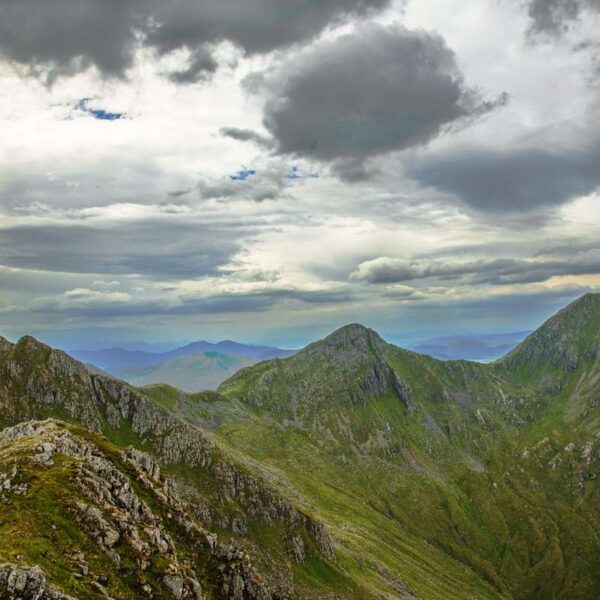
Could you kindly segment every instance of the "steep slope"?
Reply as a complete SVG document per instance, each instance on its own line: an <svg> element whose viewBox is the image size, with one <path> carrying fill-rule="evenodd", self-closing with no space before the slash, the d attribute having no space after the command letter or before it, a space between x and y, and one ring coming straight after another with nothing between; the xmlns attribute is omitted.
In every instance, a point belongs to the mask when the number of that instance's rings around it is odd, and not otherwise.
<svg viewBox="0 0 600 600"><path fill-rule="evenodd" d="M264 363L243 370L218 388L238 409L228 411L223 401L217 421L206 419L209 409L196 399L196 405L180 403L186 417L213 427L223 440L288 476L307 504L319 512L340 544L356 562L353 568L365 567L360 554L367 547L374 558L371 571L376 573L378 560L424 598L476 597L551 598L595 598L600 590L598 531L600 527L598 409L600 296L589 294L543 325L504 360L490 366L460 361L442 362L388 345L373 332L357 325L345 327L289 359ZM493 589L470 591L464 579L442 590L430 584L443 581L444 558L454 558ZM310 457L310 467L298 463L296 456ZM420 541L426 540L432 549L424 556ZM349 533L343 515L354 524Z"/></svg>
<svg viewBox="0 0 600 600"><path fill-rule="evenodd" d="M15 345L3 344L4 349L0 356L0 425L7 426L33 419L58 418L82 425L94 432L101 433L119 446L130 445L149 452L158 459L179 490L182 498L191 504L199 521L213 533L237 540L255 559L256 568L263 574L270 594L277 596L299 595L306 598L319 597L319 590L344 591L343 597L361 597L361 593L336 566L329 538L321 524L296 508L264 480L252 474L249 468L228 456L202 432L141 395L124 383L94 374L62 352L50 348L26 336ZM241 597L251 597L245 592Z"/></svg>
<svg viewBox="0 0 600 600"><path fill-rule="evenodd" d="M600 294L587 294L560 311L505 357L492 366L497 374L515 382L523 389L538 396L540 404L544 407L545 418L537 425L549 427L566 422L579 425L597 431L600 425Z"/></svg>
<svg viewBox="0 0 600 600"><path fill-rule="evenodd" d="M201 599L213 595L229 597L228 590L251 591L250 598L270 598L270 592L242 549L232 544L223 545L197 521L192 507L182 500L150 455L131 449L122 451L99 436L61 422L49 421L26 422L4 430L0 435L0 497L4 506L0 523L0 554L4 563L0 567L0 597L52 598L70 597L127 599L142 596L158 598Z"/></svg>
<svg viewBox="0 0 600 600"><path fill-rule="evenodd" d="M598 413L600 295L585 296L547 322L504 359L488 365L459 361L441 361L387 344L375 332L359 325L347 326L289 358L267 361L241 370L214 392L189 394L158 384L137 391L122 383L90 373L65 355L26 338L14 346L0 341L0 418L8 425L25 419L52 416L83 424L120 445L131 444L154 455L174 482L180 500L196 508L191 512L205 529L233 539L249 551L255 571L273 597L290 595L300 598L393 598L432 600L497 599L597 599L600 588L600 431ZM60 582L48 573L49 586Z"/></svg>
<svg viewBox="0 0 600 600"><path fill-rule="evenodd" d="M151 384L164 383L192 393L197 391L215 389L226 379L242 368L254 364L258 361L251 357L224 354L216 352L204 352L196 354L175 358L159 365L140 369L128 370L118 369L114 371L120 377L132 384L142 386Z"/></svg>

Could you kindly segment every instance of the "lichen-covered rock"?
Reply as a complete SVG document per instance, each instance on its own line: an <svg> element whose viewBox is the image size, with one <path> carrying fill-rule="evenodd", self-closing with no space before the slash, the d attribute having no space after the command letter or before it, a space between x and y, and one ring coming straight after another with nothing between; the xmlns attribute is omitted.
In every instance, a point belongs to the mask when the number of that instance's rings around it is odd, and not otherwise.
<svg viewBox="0 0 600 600"><path fill-rule="evenodd" d="M79 493L72 501L72 509L79 527L92 539L101 551L118 569L126 557L134 556L140 573L144 572L155 558L168 566L161 580L163 587L177 600L201 600L203 596L200 573L195 572L194 566L180 556L163 515L183 532L187 546L200 552L205 561L223 566L210 577L219 598L270 600L274 595L252 565L249 555L235 543L219 543L215 534L208 531L193 518L193 510L178 494L174 483L163 475L159 466L151 456L131 448L122 451L119 456L123 463L116 462L114 457L106 455L93 441L79 435L64 424L53 420L20 423L0 433L0 450L20 441L27 441L32 449L30 460L44 469L51 469L59 458L71 458L71 484ZM158 514L134 489L139 485L162 509ZM81 572L89 573L89 565L81 554L70 559ZM0 481L11 481L19 472L15 468ZM143 585L151 593L158 592L149 581ZM13 589L16 574L7 579ZM94 584L99 590L105 586L96 580ZM40 579L40 571L34 571L32 577ZM20 572L18 583L29 571Z"/></svg>
<svg viewBox="0 0 600 600"><path fill-rule="evenodd" d="M39 567L25 567L4 563L0 565L0 597L3 600L75 600L73 597L63 593L54 587L47 584L44 574Z"/></svg>

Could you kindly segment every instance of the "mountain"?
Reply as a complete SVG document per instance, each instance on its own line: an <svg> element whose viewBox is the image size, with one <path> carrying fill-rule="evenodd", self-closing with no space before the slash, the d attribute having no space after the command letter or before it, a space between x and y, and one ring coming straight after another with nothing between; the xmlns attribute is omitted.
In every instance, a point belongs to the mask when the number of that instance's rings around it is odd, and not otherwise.
<svg viewBox="0 0 600 600"><path fill-rule="evenodd" d="M92 373L66 355L25 337L16 345L0 340L0 423L9 442L0 441L0 471L9 482L9 502L19 509L0 519L0 540L18 539L18 553L0 542L0 581L30 581L79 597L92 597L97 585L109 587L112 597L146 597L139 584L148 586L156 598L167 592L165 576L177 576L177 598L182 580L189 598L196 580L207 598L313 598L437 600L494 599L597 599L600 588L600 491L600 295L586 295L550 319L502 359L489 364L440 360L388 344L376 332L357 324L346 326L290 357L265 361L242 369L212 392L188 394L163 384L137 390L124 383ZM124 542L113 547L122 557L110 570L94 561L107 555L97 537L78 520L62 523L52 519L77 517L77 502L88 502L79 486L80 460L50 438L48 448L29 430L50 427L93 445L84 456L101 454L103 468L88 475L111 481L112 468L121 474L174 540L174 553L165 561L139 528L118 501L114 507L102 484L93 484L107 501L88 500ZM177 537L177 514L215 536L217 549L231 538L235 549L230 564L195 538ZM119 528L123 522L150 544L152 560L142 582L129 554L129 539ZM126 457L134 453L152 474L159 467L164 486L153 476L157 497L167 496L167 509L161 508ZM94 576L82 575L72 546L53 553L45 537L76 539ZM46 473L65 474L54 486L21 487ZM25 478L13 477L12 465L24 460ZM51 452L55 467L47 469L44 456Z"/></svg>
<svg viewBox="0 0 600 600"><path fill-rule="evenodd" d="M246 409L245 417L222 416L218 422L204 420L196 407L181 406L187 418L214 428L215 434L237 451L250 452L261 463L282 471L294 486L319 512L350 564L365 571L362 555L373 555L373 570L402 574L402 582L419 598L505 597L514 598L595 598L600 590L600 551L596 539L600 517L600 496L598 488L600 441L600 295L586 295L548 321L503 359L488 365L459 361L440 361L386 344L375 332L358 325L345 327L288 359L259 364L239 372L218 389L222 395ZM460 583L446 581L449 571L455 579L462 570L442 566L449 556L491 589L475 591L466 587L467 572Z"/></svg>
<svg viewBox="0 0 600 600"><path fill-rule="evenodd" d="M136 369L160 365L179 357L210 352L245 357L251 357L257 360L264 360L274 358L291 356L296 351L264 346L258 346L242 344L228 340L215 343L202 341L193 343L165 352L151 352L119 348L112 348L97 350L77 350L71 351L71 355L79 361L92 364L99 368L118 376Z"/></svg>
<svg viewBox="0 0 600 600"><path fill-rule="evenodd" d="M188 392L195 392L210 389L216 389L218 385L243 367L249 366L257 362L255 358L236 355L231 355L214 352L203 352L201 353L175 358L159 365L136 369L129 371L118 369L120 376L129 383L140 386L161 383L168 384Z"/></svg>
<svg viewBox="0 0 600 600"><path fill-rule="evenodd" d="M0 472L2 501L11 508L0 517L0 590L34 579L39 585L55 587L62 593L84 598L132 598L153 596L159 598L248 598L323 597L320 590L334 587L353 597L361 597L359 588L336 564L330 540L322 524L275 490L271 483L252 472L246 461L223 450L213 438L124 383L93 373L66 354L26 336L16 344L0 339L0 427L6 427L0 442ZM13 590L0 597L21 597ZM206 591L196 594L194 580ZM154 464L160 463L161 477ZM87 563L86 574L80 568Z"/></svg>
<svg viewBox="0 0 600 600"><path fill-rule="evenodd" d="M466 360L489 361L497 359L505 355L527 336L531 332L512 332L512 333L441 337L428 339L413 345L409 347L416 352L429 355L440 360Z"/></svg>
<svg viewBox="0 0 600 600"><path fill-rule="evenodd" d="M250 357L262 360L287 357L293 355L296 351L266 346L248 345L229 340L225 340L217 343L210 343L205 341L195 342L163 354L168 359L203 352L216 352L226 354Z"/></svg>

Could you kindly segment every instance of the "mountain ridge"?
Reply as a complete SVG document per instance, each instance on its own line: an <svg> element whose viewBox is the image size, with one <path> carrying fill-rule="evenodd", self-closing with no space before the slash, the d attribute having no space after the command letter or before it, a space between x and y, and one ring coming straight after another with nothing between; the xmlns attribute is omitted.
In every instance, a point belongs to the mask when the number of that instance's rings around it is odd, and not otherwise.
<svg viewBox="0 0 600 600"><path fill-rule="evenodd" d="M600 340L600 295L582 300L548 321L504 359L488 364L465 361L442 361L388 344L376 332L356 323L345 326L288 358L267 361L242 369L213 392L187 394L160 384L137 390L121 382L91 374L68 356L28 338L0 352L0 424L51 416L86 424L111 436L111 442L151 452L176 479L200 469L209 484L185 479L192 503L204 496L211 527L231 533L242 543L250 543L267 585L298 598L395 598L429 600L499 599L592 600L599 588L600 553L596 541L600 510L600 374L597 351ZM251 511L263 516L261 532L273 507L276 534L265 547L256 533ZM234 513L224 512L224 498L233 501ZM294 516L316 514L318 519ZM294 564L296 553L305 559Z"/></svg>
<svg viewBox="0 0 600 600"><path fill-rule="evenodd" d="M213 528L241 538L253 538L252 529L274 528L268 543L257 536L252 544L258 556L269 556L271 545L278 548L280 571L271 572L273 589L292 586L291 572L296 560L335 561L327 533L318 521L299 511L283 497L277 494L269 483L252 474L244 464L231 457L198 428L151 401L123 382L90 373L83 365L60 350L55 350L29 336L25 336L0 355L0 425L4 427L35 419L58 417L107 436L118 445L130 445L155 455L175 481L182 481L184 493L196 504L202 507L202 519ZM182 470L203 475L181 480Z"/></svg>

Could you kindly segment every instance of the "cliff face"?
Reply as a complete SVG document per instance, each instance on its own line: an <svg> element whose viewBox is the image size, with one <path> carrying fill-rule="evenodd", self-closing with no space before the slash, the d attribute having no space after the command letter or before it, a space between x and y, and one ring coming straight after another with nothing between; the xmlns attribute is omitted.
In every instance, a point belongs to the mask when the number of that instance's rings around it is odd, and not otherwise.
<svg viewBox="0 0 600 600"><path fill-rule="evenodd" d="M82 365L64 353L50 348L27 336L15 345L6 345L0 356L0 403L3 425L15 424L31 419L58 417L84 426L92 432L104 434L119 445L131 445L151 453L173 480L203 525L248 542L260 557L268 557L276 549L277 558L266 570L270 572L272 589L286 595L293 588L292 565L305 561L309 555L324 561L334 561L332 545L322 525L300 511L242 464L231 459L199 429L152 402L122 382L91 373ZM271 531L271 539L262 534L258 536L255 532ZM239 550L231 550L236 557Z"/></svg>

